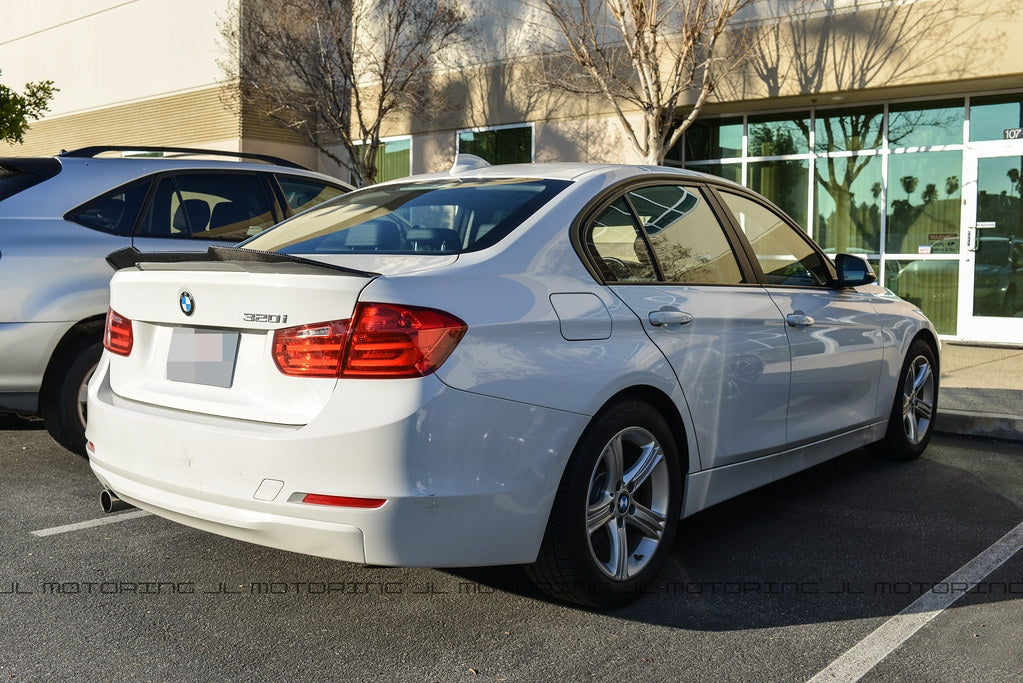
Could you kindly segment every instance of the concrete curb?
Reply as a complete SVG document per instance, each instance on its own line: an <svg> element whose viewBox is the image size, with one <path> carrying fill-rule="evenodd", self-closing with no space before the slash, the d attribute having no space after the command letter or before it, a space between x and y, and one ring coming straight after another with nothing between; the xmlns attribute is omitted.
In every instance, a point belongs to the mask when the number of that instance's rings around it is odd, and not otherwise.
<svg viewBox="0 0 1023 683"><path fill-rule="evenodd" d="M937 412L934 428L936 432L947 434L979 437L1023 442L1023 418L1009 415L983 414L958 410L942 409Z"/></svg>

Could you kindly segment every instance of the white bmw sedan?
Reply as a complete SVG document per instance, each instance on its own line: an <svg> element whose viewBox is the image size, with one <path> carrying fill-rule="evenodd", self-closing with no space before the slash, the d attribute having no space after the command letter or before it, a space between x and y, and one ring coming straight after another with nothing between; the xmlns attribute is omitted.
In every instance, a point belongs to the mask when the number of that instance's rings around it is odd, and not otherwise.
<svg viewBox="0 0 1023 683"><path fill-rule="evenodd" d="M920 455L930 438L938 388L938 339L922 312L876 284L868 262L843 253L830 260L787 216L750 190L714 177L669 168L578 164L494 166L460 157L450 172L374 185L314 208L232 249L215 247L203 254L116 253L103 357L89 388L88 452L108 507L120 500L198 529L292 551L371 565L463 566L523 563L541 588L562 599L600 608L622 604L652 585L670 550L680 517L864 445L883 456L906 459Z"/></svg>

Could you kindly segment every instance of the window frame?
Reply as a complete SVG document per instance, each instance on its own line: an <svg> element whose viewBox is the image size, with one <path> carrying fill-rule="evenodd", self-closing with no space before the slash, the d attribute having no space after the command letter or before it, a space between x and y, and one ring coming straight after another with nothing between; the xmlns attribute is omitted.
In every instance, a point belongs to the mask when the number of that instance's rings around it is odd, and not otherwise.
<svg viewBox="0 0 1023 683"><path fill-rule="evenodd" d="M711 185L719 206L720 218L727 221L731 229L738 237L747 255L751 269L754 271L756 284L768 288L793 288L815 290L835 290L838 279L837 270L832 260L815 241L806 234L786 213L769 201L743 187L726 186L719 184L707 184ZM818 258L827 272L827 282L808 285L770 282L763 270L758 255L742 229L738 219L721 194L726 192L741 197L759 206L779 218Z"/></svg>
<svg viewBox="0 0 1023 683"><path fill-rule="evenodd" d="M694 178L668 174L653 174L639 178L631 178L608 187L594 198L577 216L570 234L572 244L585 267L597 283L606 286L758 287L762 285L763 272L751 260L752 252L745 238L736 227L735 220L715 192L716 182L711 178ZM631 192L648 187L670 185L681 187L704 198L731 250L743 279L741 283L684 282L669 281L664 278L662 267L639 215L628 196ZM620 199L629 207L634 225L638 229L654 268L656 279L647 281L620 281L607 278L599 256L590 238L592 225L596 219ZM740 194L749 194L745 188L728 186L729 189L741 190ZM792 226L791 220L785 222Z"/></svg>
<svg viewBox="0 0 1023 683"><path fill-rule="evenodd" d="M306 176L280 171L269 172L270 177L268 182L276 204L284 215L277 223L319 205L315 204L300 211L292 207L287 199L287 195L281 182L282 179L313 184L321 184L326 187L330 187L340 190L340 196L352 192L354 188L341 182L329 182L320 178ZM332 196L328 201L337 198Z"/></svg>
<svg viewBox="0 0 1023 683"><path fill-rule="evenodd" d="M373 184L394 180L398 180L414 175L413 171L415 158L415 149L412 135L399 135L382 137L377 140L380 144L377 151L378 159L380 155L386 154L386 147L388 143L401 142L408 142L409 150L408 148L409 160L407 174L400 176L396 176L393 178L381 178L379 174L380 169L379 164L377 169L378 174ZM349 181L354 187L356 184L356 179L353 173L349 172ZM367 143L363 140L357 140L353 144L357 147L361 147Z"/></svg>
<svg viewBox="0 0 1023 683"><path fill-rule="evenodd" d="M288 215L283 207L282 201L273 185L269 172L263 171L205 168L193 168L168 171L155 175L142 211L138 214L131 236L141 238L181 240L199 243L229 242L240 243L255 235L250 235L236 239L213 236L202 237L202 233L210 231L190 232L188 236L171 234L165 235L146 235L139 232L142 222L151 209L154 196L162 181L169 178L173 183L174 192L182 200L184 192L194 192L194 190L182 190L179 182L179 178L198 175L239 176L254 177L261 192L263 199L269 210L271 222L259 232L264 231L284 220Z"/></svg>
<svg viewBox="0 0 1023 683"><path fill-rule="evenodd" d="M466 133L480 133L499 132L507 130L520 129L528 129L530 136L530 146L529 161L519 163L531 163L535 162L536 156L536 130L535 123L531 122L519 123L466 128L456 130L455 135L455 145L456 155L464 153L461 149L461 136ZM487 160L491 164L500 163Z"/></svg>

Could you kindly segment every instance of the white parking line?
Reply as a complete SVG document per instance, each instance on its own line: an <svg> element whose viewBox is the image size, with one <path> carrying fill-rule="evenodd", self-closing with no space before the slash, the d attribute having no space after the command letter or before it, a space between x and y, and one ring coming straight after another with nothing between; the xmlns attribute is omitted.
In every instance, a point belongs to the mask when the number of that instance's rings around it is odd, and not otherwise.
<svg viewBox="0 0 1023 683"><path fill-rule="evenodd" d="M134 510L136 511L125 512L83 522L34 531L29 532L34 536L43 537L111 524L152 515L152 513L142 510Z"/></svg>
<svg viewBox="0 0 1023 683"><path fill-rule="evenodd" d="M923 595L895 616L890 619L813 677L809 683L828 681L857 681L921 628L971 590L981 581L1004 563L1023 547L1023 523L1021 523L938 585L953 586L958 589L939 593L931 591Z"/></svg>

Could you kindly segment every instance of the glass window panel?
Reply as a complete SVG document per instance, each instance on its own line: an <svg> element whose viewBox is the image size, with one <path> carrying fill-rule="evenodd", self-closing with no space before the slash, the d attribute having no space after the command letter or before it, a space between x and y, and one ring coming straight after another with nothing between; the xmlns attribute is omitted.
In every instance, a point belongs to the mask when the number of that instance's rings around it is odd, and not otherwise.
<svg viewBox="0 0 1023 683"><path fill-rule="evenodd" d="M815 148L817 152L827 153L834 152L879 149L883 141L883 109L879 106L854 109L844 109L840 111L827 111L818 113L815 129Z"/></svg>
<svg viewBox="0 0 1023 683"><path fill-rule="evenodd" d="M905 105L892 105L889 110L889 148L895 148L963 144L963 123L965 116L965 107L962 101L952 101Z"/></svg>
<svg viewBox="0 0 1023 683"><path fill-rule="evenodd" d="M1016 317L1023 305L1023 198L1023 156L983 158L978 161L977 224L977 238L974 271L974 314L979 316Z"/></svg>
<svg viewBox="0 0 1023 683"><path fill-rule="evenodd" d="M1004 130L1023 127L1023 95L1017 95L1007 96L981 97L971 98L970 115L970 141L999 140L1004 139Z"/></svg>
<svg viewBox="0 0 1023 683"><path fill-rule="evenodd" d="M282 176L278 176L278 181L283 192L288 205L294 213L299 213L318 204L343 194L344 190L318 181Z"/></svg>
<svg viewBox="0 0 1023 683"><path fill-rule="evenodd" d="M643 188L629 193L629 197L650 239L650 243L665 280L675 283L739 284L743 281L740 269L722 227L702 196L691 189L667 185Z"/></svg>
<svg viewBox="0 0 1023 683"><path fill-rule="evenodd" d="M688 169L714 175L738 183L742 184L742 167L741 163L736 163L724 164L716 163L714 164L697 164L687 165Z"/></svg>
<svg viewBox="0 0 1023 683"><path fill-rule="evenodd" d="M808 224L807 215L809 179L809 160L787 160L782 161L750 162L749 167L749 187L773 202L805 229Z"/></svg>
<svg viewBox="0 0 1023 683"><path fill-rule="evenodd" d="M270 200L258 176L253 174L198 173L180 175L176 177L183 210L175 210L171 226L171 236L187 236L197 239L240 241L258 233L277 222ZM185 235L183 216L187 216L190 235Z"/></svg>
<svg viewBox="0 0 1023 683"><path fill-rule="evenodd" d="M653 260L628 205L623 199L619 199L596 218L587 234L587 242L596 263L607 282L656 282L657 278L653 266Z"/></svg>
<svg viewBox="0 0 1023 683"><path fill-rule="evenodd" d="M959 262L951 260L886 260L885 286L907 301L919 307L934 324L939 334L953 335L957 333L957 310L958 298L955 294L958 290Z"/></svg>
<svg viewBox="0 0 1023 683"><path fill-rule="evenodd" d="M533 131L531 126L517 127L479 131L464 131L458 134L458 152L476 155L484 159L491 164L520 163L528 163L532 161L532 137Z"/></svg>
<svg viewBox="0 0 1023 683"><path fill-rule="evenodd" d="M382 182L398 178L406 177L411 174L411 162L410 139L382 141L377 153L377 165L378 169L377 182Z"/></svg>
<svg viewBox="0 0 1023 683"><path fill-rule="evenodd" d="M344 195L312 209L249 241L246 245L251 249L293 254L378 253L457 253L481 250L497 244L571 183L561 180L498 179L437 179L430 181L377 185Z"/></svg>
<svg viewBox="0 0 1023 683"><path fill-rule="evenodd" d="M693 123L684 135L685 155L686 161L696 161L738 157L742 155L743 122L741 118L734 119L715 119L699 120Z"/></svg>
<svg viewBox="0 0 1023 683"><path fill-rule="evenodd" d="M69 219L90 228L118 235L129 235L141 209L151 183L149 179L134 185L116 190L93 200L73 212Z"/></svg>
<svg viewBox="0 0 1023 683"><path fill-rule="evenodd" d="M819 255L808 242L806 237L766 207L746 197L726 192L720 192L721 197L731 211L748 240L762 269L766 283L771 284L806 286L827 284L830 273Z"/></svg>
<svg viewBox="0 0 1023 683"><path fill-rule="evenodd" d="M808 136L810 121L807 117L794 114L789 117L750 117L748 151L749 156L774 156L804 154L810 153Z"/></svg>
<svg viewBox="0 0 1023 683"><path fill-rule="evenodd" d="M850 253L867 254L880 252L880 226L882 183L882 158L877 156L822 158L815 161L816 188L814 198L814 239L829 253Z"/></svg>
<svg viewBox="0 0 1023 683"><path fill-rule="evenodd" d="M889 156L886 252L907 254L958 253L961 209L960 177L962 169L962 153L957 151L898 154Z"/></svg>

